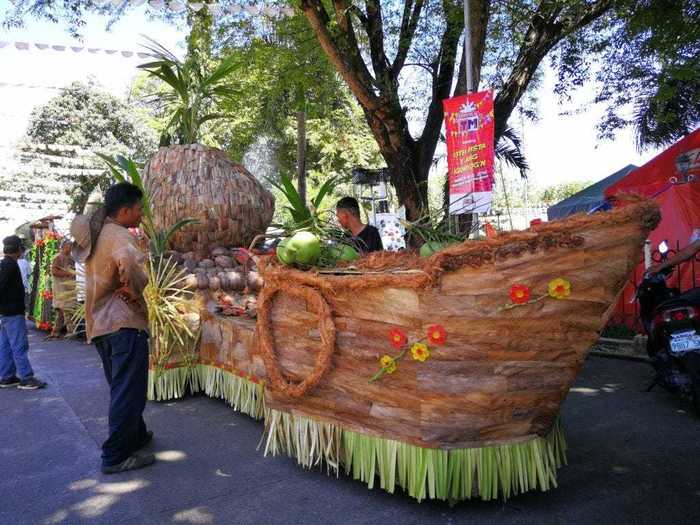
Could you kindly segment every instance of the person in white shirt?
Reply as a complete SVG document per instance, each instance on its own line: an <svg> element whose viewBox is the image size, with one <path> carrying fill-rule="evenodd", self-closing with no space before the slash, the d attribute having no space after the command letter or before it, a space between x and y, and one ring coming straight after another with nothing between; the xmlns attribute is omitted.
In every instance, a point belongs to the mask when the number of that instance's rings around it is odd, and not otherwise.
<svg viewBox="0 0 700 525"><path fill-rule="evenodd" d="M27 252L24 252L21 258L17 260L18 265L20 270L22 280L24 288L25 300L25 307L28 308L30 301L30 288L29 281L31 274L31 265L27 258Z"/></svg>

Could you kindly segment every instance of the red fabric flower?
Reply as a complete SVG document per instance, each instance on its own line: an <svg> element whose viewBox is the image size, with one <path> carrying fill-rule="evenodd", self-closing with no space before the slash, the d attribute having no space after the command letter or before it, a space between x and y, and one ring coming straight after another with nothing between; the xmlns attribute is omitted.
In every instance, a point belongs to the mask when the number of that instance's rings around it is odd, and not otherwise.
<svg viewBox="0 0 700 525"><path fill-rule="evenodd" d="M401 330L397 328L392 328L389 332L390 341L393 347L398 349L403 347L407 341L407 337L405 333Z"/></svg>
<svg viewBox="0 0 700 525"><path fill-rule="evenodd" d="M427 334L428 341L433 344L438 345L443 345L446 341L446 332L444 328L440 325L432 325L428 327Z"/></svg>
<svg viewBox="0 0 700 525"><path fill-rule="evenodd" d="M247 374L243 371L238 371L238 373L239 377L244 378L246 378Z"/></svg>
<svg viewBox="0 0 700 525"><path fill-rule="evenodd" d="M510 294L511 301L515 304L525 304L530 301L531 295L531 291L529 287L525 285L520 284L516 284L511 287Z"/></svg>

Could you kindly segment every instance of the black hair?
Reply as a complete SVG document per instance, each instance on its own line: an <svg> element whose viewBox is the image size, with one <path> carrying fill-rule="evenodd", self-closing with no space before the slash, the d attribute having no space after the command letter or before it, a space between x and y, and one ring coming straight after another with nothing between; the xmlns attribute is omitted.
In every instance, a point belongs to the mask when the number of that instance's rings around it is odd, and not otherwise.
<svg viewBox="0 0 700 525"><path fill-rule="evenodd" d="M339 200L336 205L336 209L342 209L348 211L360 219L360 210L359 205L357 199L347 196L349 197L344 197Z"/></svg>
<svg viewBox="0 0 700 525"><path fill-rule="evenodd" d="M106 214L113 217L120 209L125 207L129 208L140 202L143 197L143 192L135 185L127 182L123 182L111 186L106 192L104 204Z"/></svg>
<svg viewBox="0 0 700 525"><path fill-rule="evenodd" d="M6 255L13 255L19 252L22 252L23 244L22 239L16 235L12 235L3 239L3 253Z"/></svg>

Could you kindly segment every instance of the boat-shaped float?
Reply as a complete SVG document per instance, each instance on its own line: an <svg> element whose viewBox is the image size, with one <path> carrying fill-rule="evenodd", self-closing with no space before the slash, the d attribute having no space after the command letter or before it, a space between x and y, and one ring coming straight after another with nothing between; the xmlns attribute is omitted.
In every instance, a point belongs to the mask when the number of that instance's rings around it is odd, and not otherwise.
<svg viewBox="0 0 700 525"><path fill-rule="evenodd" d="M346 268L302 271L279 264L273 256L259 261L259 271L265 283L258 298L257 320L223 317L203 309L201 339L194 362L174 363L151 377L150 396L154 399L176 398L189 389L225 399L237 409L266 421L261 449L270 454L285 453L295 456L302 465L341 469L372 486L376 484L392 493L398 485L415 498L463 499L474 497L488 499L556 486L556 471L564 460L565 446L558 417L562 404L628 276L640 258L646 237L659 221L659 209L651 202L636 202L617 210L538 225L526 231L501 234L491 239L461 242L424 259L410 253L377 253Z"/></svg>

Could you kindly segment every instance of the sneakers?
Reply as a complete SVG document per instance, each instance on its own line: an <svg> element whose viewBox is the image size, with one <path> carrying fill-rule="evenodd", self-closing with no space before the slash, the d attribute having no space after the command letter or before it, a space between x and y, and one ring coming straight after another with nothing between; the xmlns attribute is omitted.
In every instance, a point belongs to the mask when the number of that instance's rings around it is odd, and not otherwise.
<svg viewBox="0 0 700 525"><path fill-rule="evenodd" d="M20 383L20 379L15 376L13 376L7 379L0 380L0 388L10 388L18 386Z"/></svg>
<svg viewBox="0 0 700 525"><path fill-rule="evenodd" d="M19 382L18 387L19 389L28 390L34 390L43 388L47 386L47 384L40 380L35 377L32 377L28 379Z"/></svg>
<svg viewBox="0 0 700 525"><path fill-rule="evenodd" d="M133 454L118 464L110 466L101 466L102 473L108 475L143 468L152 465L155 461L155 456L152 454Z"/></svg>

